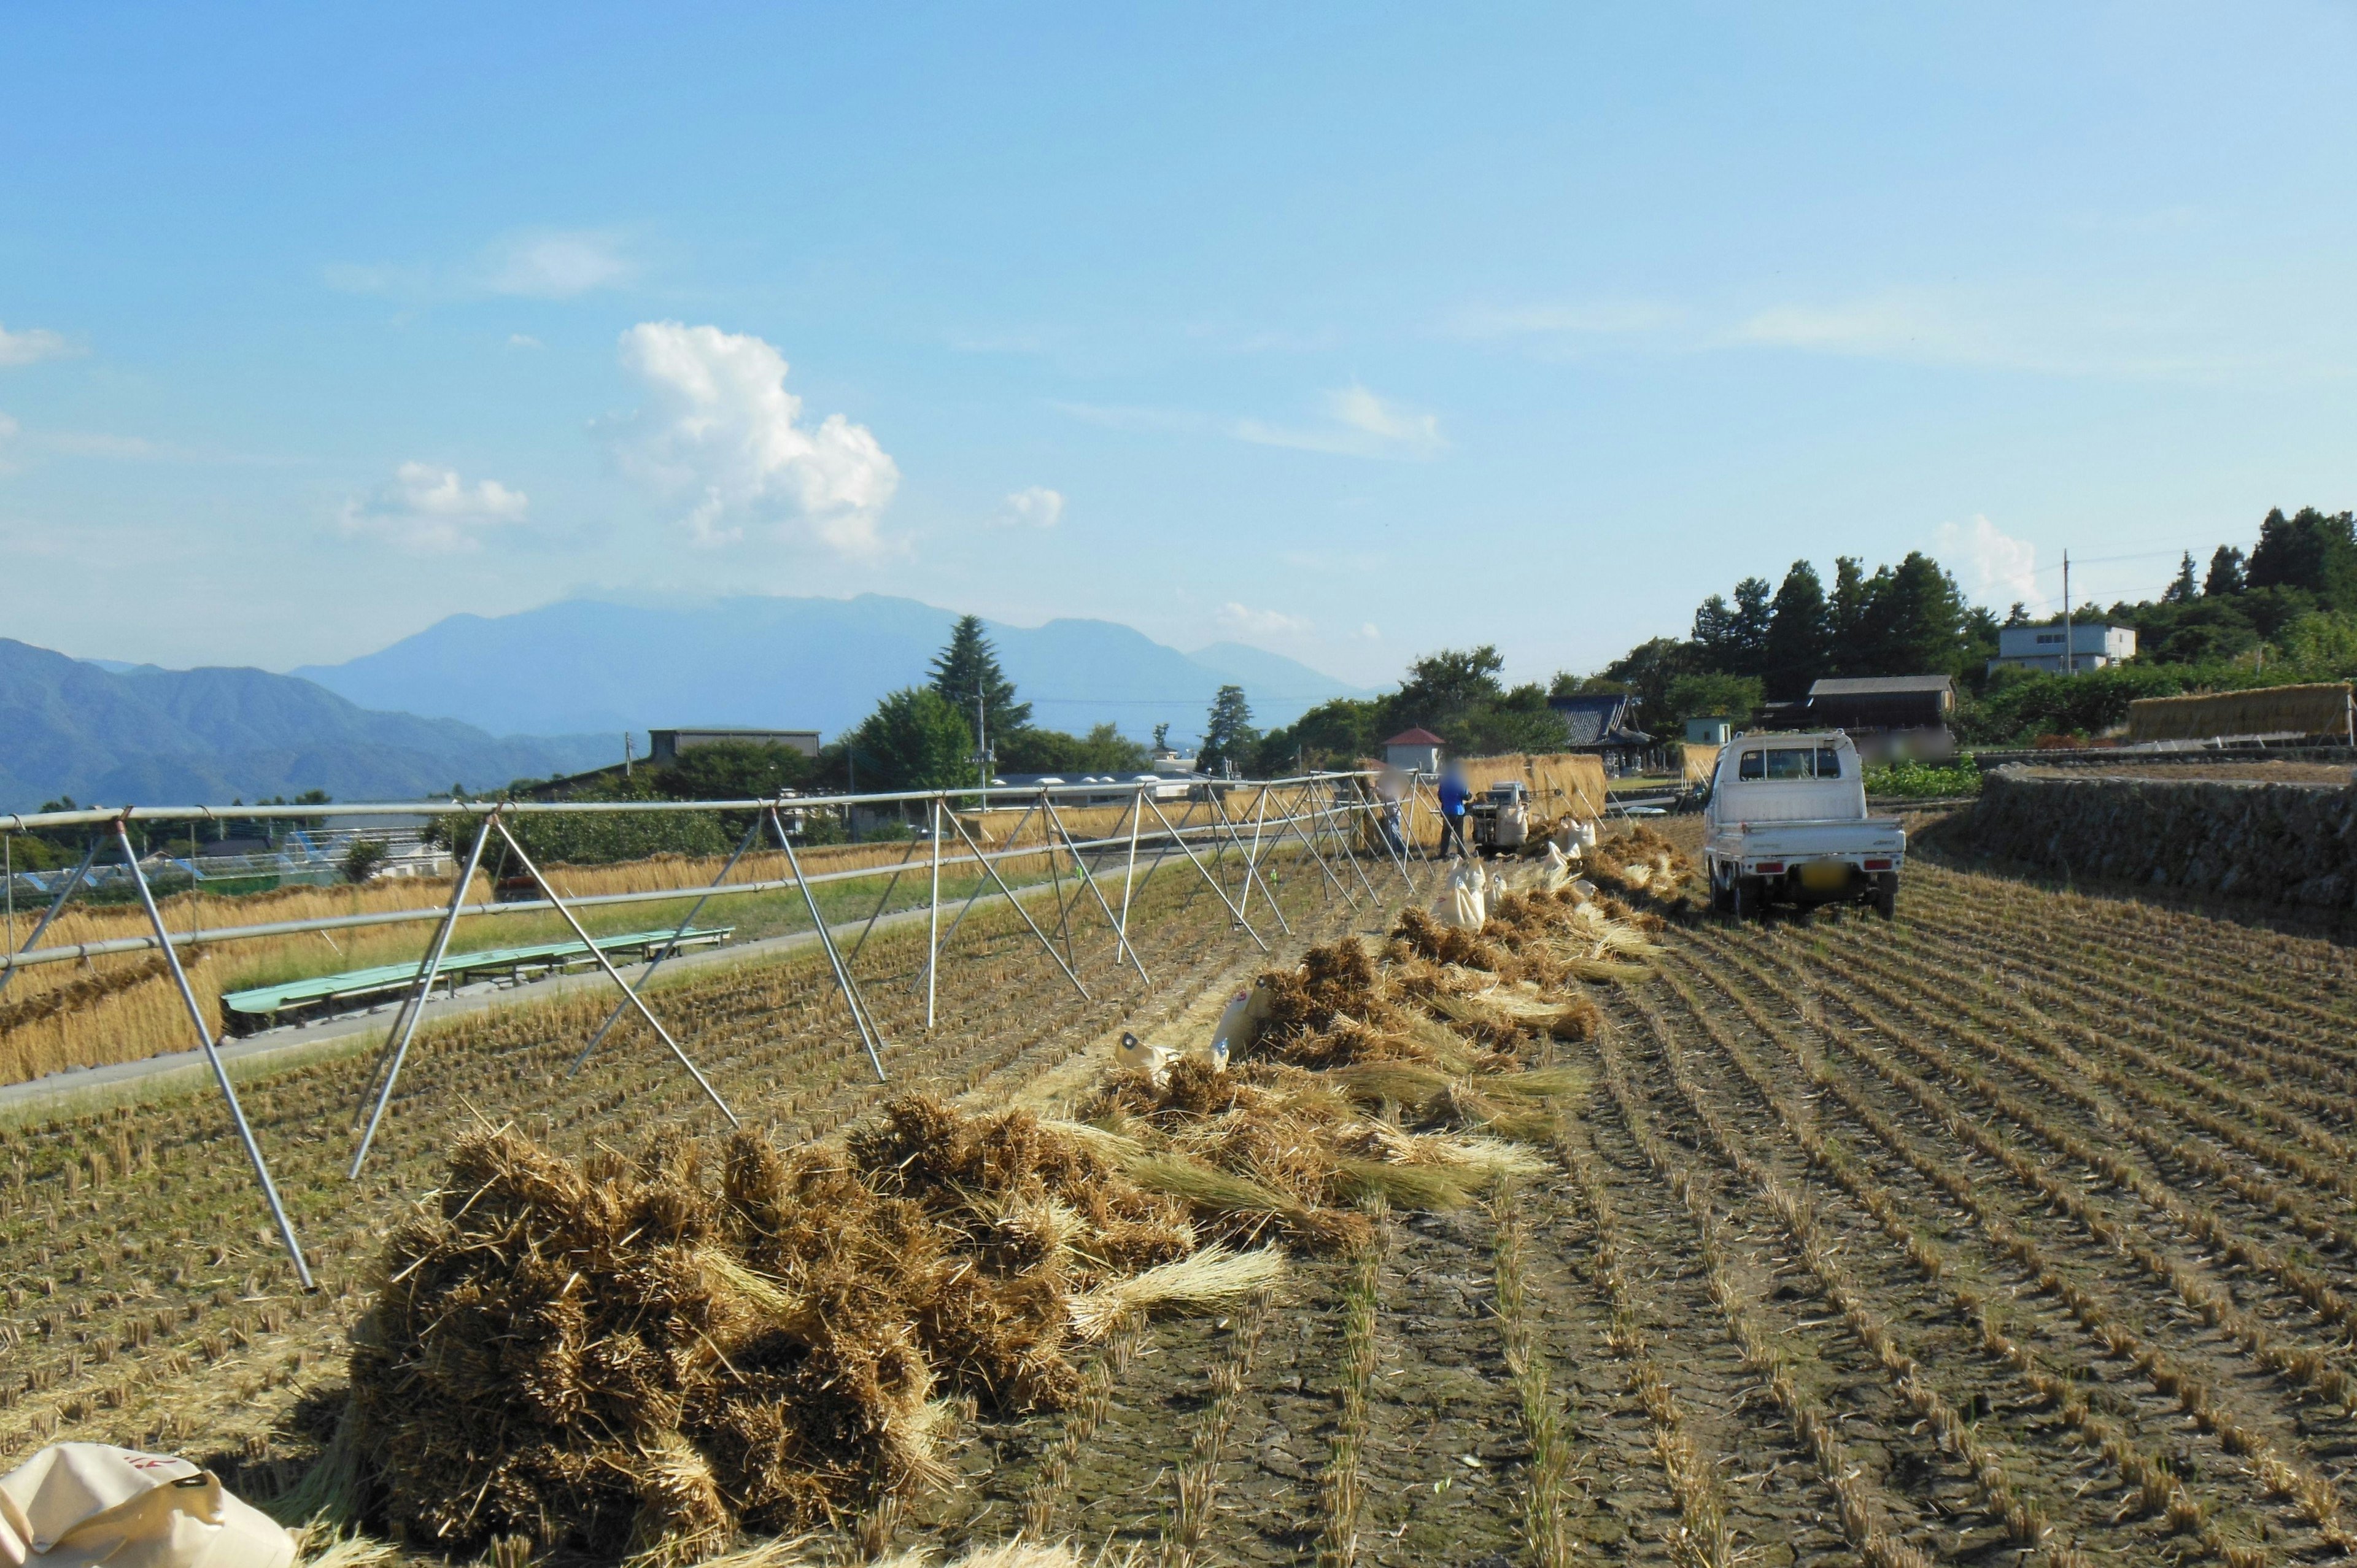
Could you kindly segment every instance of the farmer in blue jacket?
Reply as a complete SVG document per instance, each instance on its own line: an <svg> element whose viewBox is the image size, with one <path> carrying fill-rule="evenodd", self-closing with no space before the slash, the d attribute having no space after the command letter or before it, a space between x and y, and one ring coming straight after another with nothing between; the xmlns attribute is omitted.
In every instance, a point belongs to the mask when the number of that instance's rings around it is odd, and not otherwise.
<svg viewBox="0 0 2357 1568"><path fill-rule="evenodd" d="M1441 851L1444 856L1449 853L1449 842L1454 839L1456 854L1470 858L1463 830L1471 791L1460 768L1453 760L1444 770L1437 790L1442 824Z"/></svg>

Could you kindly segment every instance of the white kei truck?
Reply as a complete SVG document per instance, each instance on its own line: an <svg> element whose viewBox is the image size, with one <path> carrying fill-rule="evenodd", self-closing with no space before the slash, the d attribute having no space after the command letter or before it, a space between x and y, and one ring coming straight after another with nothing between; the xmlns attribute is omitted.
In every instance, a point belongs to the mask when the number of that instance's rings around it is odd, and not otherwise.
<svg viewBox="0 0 2357 1568"><path fill-rule="evenodd" d="M1838 903L1869 904L1886 918L1893 918L1907 836L1897 819L1868 816L1859 754L1846 733L1745 733L1722 747L1706 810L1705 850L1714 908L1739 919L1759 916L1771 900L1807 906Z"/></svg>

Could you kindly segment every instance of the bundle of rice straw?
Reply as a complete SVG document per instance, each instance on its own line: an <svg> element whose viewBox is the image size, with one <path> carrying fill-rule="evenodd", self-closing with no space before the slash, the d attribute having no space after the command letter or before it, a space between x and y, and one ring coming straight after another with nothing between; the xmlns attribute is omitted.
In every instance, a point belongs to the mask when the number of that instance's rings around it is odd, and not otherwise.
<svg viewBox="0 0 2357 1568"><path fill-rule="evenodd" d="M1103 1152L1017 1112L971 1119L911 1095L840 1151L780 1152L752 1133L732 1136L715 1161L686 1140L659 1141L634 1161L604 1152L576 1165L505 1129L480 1129L459 1141L440 1200L402 1226L388 1243L375 1307L354 1332L351 1402L339 1445L357 1471L360 1517L414 1545L452 1553L499 1537L661 1564L690 1563L726 1548L740 1530L779 1531L836 1520L942 1477L933 1449L943 1390L962 1391L997 1409L1059 1405L1073 1395L1071 1300L1184 1258L1196 1245L1182 1206L1125 1179Z"/></svg>

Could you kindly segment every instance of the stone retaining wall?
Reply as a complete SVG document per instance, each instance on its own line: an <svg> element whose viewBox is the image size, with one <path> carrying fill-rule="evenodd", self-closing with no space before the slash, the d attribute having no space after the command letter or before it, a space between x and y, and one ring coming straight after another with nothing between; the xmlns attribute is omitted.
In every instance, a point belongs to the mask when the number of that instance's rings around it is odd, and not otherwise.
<svg viewBox="0 0 2357 1568"><path fill-rule="evenodd" d="M2163 780L2115 778L2037 779L2011 768L1987 774L1969 827L1973 846L1983 854L2080 877L2132 881L2272 902L2344 908L2357 902L2357 786Z"/></svg>

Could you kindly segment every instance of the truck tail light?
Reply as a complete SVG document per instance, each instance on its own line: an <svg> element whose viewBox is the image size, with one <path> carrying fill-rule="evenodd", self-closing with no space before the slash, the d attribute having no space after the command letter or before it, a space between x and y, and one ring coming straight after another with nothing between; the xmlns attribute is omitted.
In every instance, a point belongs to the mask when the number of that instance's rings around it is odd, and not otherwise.
<svg viewBox="0 0 2357 1568"><path fill-rule="evenodd" d="M1760 875L1780 875L1786 869L1782 862L1761 862L1756 869Z"/></svg>
<svg viewBox="0 0 2357 1568"><path fill-rule="evenodd" d="M1869 858L1863 861L1863 869L1869 871L1887 871L1891 869L1891 861L1887 858Z"/></svg>

